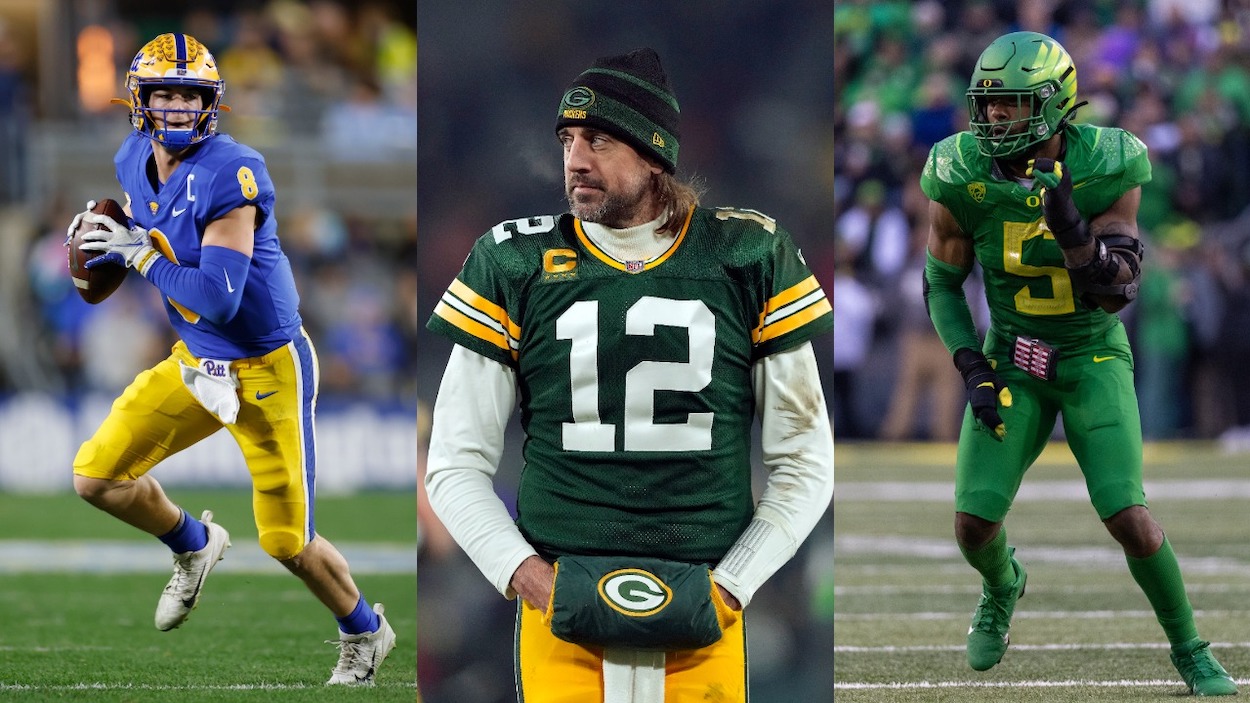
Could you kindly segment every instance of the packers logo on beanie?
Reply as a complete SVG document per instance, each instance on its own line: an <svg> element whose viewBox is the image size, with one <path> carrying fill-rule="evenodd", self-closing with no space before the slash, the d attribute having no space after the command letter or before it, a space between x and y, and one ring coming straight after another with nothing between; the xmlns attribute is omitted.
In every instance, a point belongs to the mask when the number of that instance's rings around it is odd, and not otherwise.
<svg viewBox="0 0 1250 703"><path fill-rule="evenodd" d="M597 128L621 138L641 153L659 161L667 172L674 173L677 165L679 108L656 52L649 48L640 48L623 55L600 58L577 78L561 100L556 125L556 131L568 126L583 126Z"/></svg>

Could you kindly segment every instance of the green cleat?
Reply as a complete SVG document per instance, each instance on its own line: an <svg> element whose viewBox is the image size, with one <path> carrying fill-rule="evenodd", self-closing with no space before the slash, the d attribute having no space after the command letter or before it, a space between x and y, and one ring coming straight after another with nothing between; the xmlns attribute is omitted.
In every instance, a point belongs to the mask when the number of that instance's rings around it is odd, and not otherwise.
<svg viewBox="0 0 1250 703"><path fill-rule="evenodd" d="M1235 695L1239 692L1234 681L1209 650L1209 642L1198 639L1193 639L1178 647L1174 647L1170 654L1171 661L1192 693L1197 696L1214 696Z"/></svg>
<svg viewBox="0 0 1250 703"><path fill-rule="evenodd" d="M967 637L967 657L969 665L976 671L985 671L999 663L1004 655L1009 641L1008 631L1017 600L1024 594L1027 575L1021 564L1012 556L1011 563L1016 575L1016 581L1007 586L992 588L983 584L982 596L974 613Z"/></svg>

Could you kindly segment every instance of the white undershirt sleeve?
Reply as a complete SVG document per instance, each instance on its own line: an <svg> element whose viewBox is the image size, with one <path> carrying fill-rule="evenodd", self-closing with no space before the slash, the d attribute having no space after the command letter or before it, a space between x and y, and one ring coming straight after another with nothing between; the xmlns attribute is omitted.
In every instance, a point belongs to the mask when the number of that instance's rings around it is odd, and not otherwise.
<svg viewBox="0 0 1250 703"><path fill-rule="evenodd" d="M504 448L505 430L516 401L515 371L505 365L456 344L451 354L441 382L434 408L425 482L431 506L456 541L499 592L511 600L516 594L509 586L511 577L524 559L538 553L520 533L503 502L494 491L493 482Z"/></svg>
<svg viewBox="0 0 1250 703"><path fill-rule="evenodd" d="M761 419L762 459L770 474L751 523L714 569L714 579L746 606L760 586L794 555L802 542L810 533L832 500L834 479L833 438L812 344L808 343L758 360L752 368L757 413Z"/></svg>

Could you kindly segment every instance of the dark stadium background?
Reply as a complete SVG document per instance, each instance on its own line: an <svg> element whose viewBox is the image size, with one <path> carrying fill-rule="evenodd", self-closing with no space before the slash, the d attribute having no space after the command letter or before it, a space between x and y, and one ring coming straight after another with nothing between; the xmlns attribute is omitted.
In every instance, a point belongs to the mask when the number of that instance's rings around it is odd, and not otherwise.
<svg viewBox="0 0 1250 703"><path fill-rule="evenodd" d="M658 51L678 97L682 113L679 171L703 177L709 189L703 203L757 209L776 218L792 234L828 291L832 272L832 3L799 1L578 3L570 1L521 3L495 0L469 3L422 2L417 6L421 25L419 188L421 204L419 257L419 318L423 322L458 270L474 240L501 220L565 211L560 153L553 129L558 100L572 80L598 57L649 45ZM513 602L505 601L424 512L419 569L419 678L426 703L500 703L515 699L512 677ZM797 557L762 588L747 613L753 702L828 701L832 690L832 515L828 512ZM450 345L421 329L419 333L418 392L423 404L432 404ZM509 503L519 472L516 423L496 486ZM829 335L816 343L825 371L831 367L832 343Z"/></svg>

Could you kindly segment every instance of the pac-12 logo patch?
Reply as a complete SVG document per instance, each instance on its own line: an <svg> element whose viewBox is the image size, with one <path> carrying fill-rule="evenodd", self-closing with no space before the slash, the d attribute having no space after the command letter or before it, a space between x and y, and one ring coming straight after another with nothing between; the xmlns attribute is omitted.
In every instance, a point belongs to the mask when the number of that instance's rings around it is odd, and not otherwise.
<svg viewBox="0 0 1250 703"><path fill-rule="evenodd" d="M974 182L967 185L967 189L970 196L978 203L982 202L986 194L986 187L984 183L980 182Z"/></svg>
<svg viewBox="0 0 1250 703"><path fill-rule="evenodd" d="M624 615L631 617L644 617L652 615L664 609L672 600L672 591L665 583L652 573L639 568L629 568L613 571L603 576L598 583L598 594L610 607Z"/></svg>

